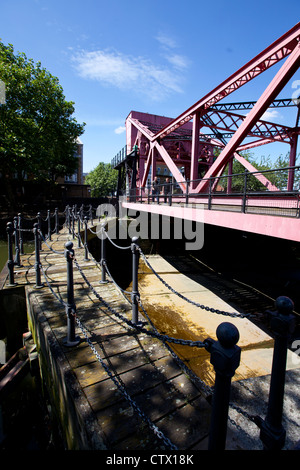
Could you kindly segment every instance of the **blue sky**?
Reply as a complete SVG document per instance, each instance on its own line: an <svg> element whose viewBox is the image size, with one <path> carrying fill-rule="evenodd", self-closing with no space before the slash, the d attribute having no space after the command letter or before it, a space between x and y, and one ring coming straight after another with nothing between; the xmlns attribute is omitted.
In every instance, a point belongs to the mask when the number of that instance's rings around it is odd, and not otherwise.
<svg viewBox="0 0 300 470"><path fill-rule="evenodd" d="M78 122L86 122L85 133L81 136L84 146L84 171L88 172L96 167L100 161L109 162L125 144L124 122L131 110L176 117L297 23L300 17L300 0L273 1L255 0L248 2L237 1L167 0L84 0L1 0L0 9L1 24L0 37L4 44L13 43L16 52L23 52L35 61L39 61L53 75L58 77L67 100L75 102L75 116ZM257 100L276 71L275 67L229 97L227 101L244 101ZM295 108L289 118L284 116L284 111L280 108L267 118L294 126ZM284 98L290 98L294 90L291 81L280 96ZM259 153L266 156L275 151L261 147ZM275 144L281 146L279 152L285 154L288 150L284 144ZM292 80L300 80L300 72L296 72Z"/></svg>

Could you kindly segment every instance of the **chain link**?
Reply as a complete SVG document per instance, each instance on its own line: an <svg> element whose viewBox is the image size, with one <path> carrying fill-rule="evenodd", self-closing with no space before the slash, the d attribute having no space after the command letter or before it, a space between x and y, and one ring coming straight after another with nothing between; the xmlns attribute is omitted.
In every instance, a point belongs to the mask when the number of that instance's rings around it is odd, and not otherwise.
<svg viewBox="0 0 300 470"><path fill-rule="evenodd" d="M102 359L100 355L93 344L88 335L85 328L76 316L76 322L85 337L87 342L98 360L106 372L125 398L130 404L144 422L146 422L149 427L159 439L161 439L168 448L172 450L179 450L158 428L140 408L137 404L132 398L127 391L125 387L123 382L118 380L113 374L110 369L105 363Z"/></svg>
<svg viewBox="0 0 300 470"><path fill-rule="evenodd" d="M248 314L241 314L232 312L228 312L210 307L198 303L186 297L182 294L177 291L173 288L164 280L162 278L154 269L151 265L146 257L142 251L140 247L138 247L138 251L139 250L142 257L147 266L150 268L153 273L171 292L175 294L182 299L190 303L195 306L207 311L218 314L226 316L242 318L248 318L252 315Z"/></svg>
<svg viewBox="0 0 300 470"><path fill-rule="evenodd" d="M119 313L106 302L97 292L86 277L78 263L74 256L74 262L81 275L98 300L114 315L126 323L129 327L147 335L154 337L162 341L175 361L179 364L183 371L190 377L192 381L197 382L203 392L207 395L213 394L213 388L207 385L187 367L181 359L173 352L168 343L172 343L194 347L205 347L205 342L179 339L160 334L151 321L139 297L139 305L152 328L152 331L147 329L140 325L134 323ZM132 407L138 414L148 425L156 436L163 441L166 446L174 451L178 449L151 421L144 413L128 393L124 384L121 379L114 376L109 368L104 362L87 334L87 330L77 317L76 312L73 312L77 324L81 330L93 352L112 380ZM187 298L168 285L155 271L148 261L141 249L137 246L145 263L166 287L181 298L198 307L207 311L214 313L236 317L249 317L249 315L238 314L227 312L204 306ZM229 406L236 411L252 422L256 424L256 416L251 415L236 405L230 402ZM48 280L42 264L39 264L47 285L54 296L61 304L65 309L68 305L56 294ZM128 293L119 287L113 279L110 273L106 263L104 263L103 269L106 268L108 273L116 287L120 289L127 301L131 303L123 293ZM53 249L46 241L41 231L39 231L43 240L52 252L59 254L64 254L64 252L59 252ZM241 430L240 425L235 422L229 415L228 417L229 422ZM108 239L118 248L127 249L132 247L120 247L113 243L105 231ZM96 265L100 264L91 256Z"/></svg>

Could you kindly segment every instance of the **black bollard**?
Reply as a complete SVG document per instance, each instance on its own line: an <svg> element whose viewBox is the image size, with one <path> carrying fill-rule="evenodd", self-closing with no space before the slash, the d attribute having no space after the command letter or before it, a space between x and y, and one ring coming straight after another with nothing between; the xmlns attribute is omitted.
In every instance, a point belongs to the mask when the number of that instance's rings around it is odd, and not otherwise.
<svg viewBox="0 0 300 470"><path fill-rule="evenodd" d="M33 230L35 243L35 263L36 279L36 283L35 287L38 288L42 288L43 284L41 283L40 268L40 237L39 224L35 222Z"/></svg>
<svg viewBox="0 0 300 470"><path fill-rule="evenodd" d="M287 297L282 296L277 298L275 304L276 308L276 312L272 313L270 325L275 336L271 376L267 414L265 420L260 417L256 416L256 422L260 429L260 438L264 445L264 450L280 450L284 446L286 434L285 430L282 425L282 419L284 395L285 379L288 342L289 338L295 327L295 319L292 313L294 306L292 300Z"/></svg>
<svg viewBox="0 0 300 470"><path fill-rule="evenodd" d="M55 208L55 233L58 234L59 230L59 223L58 208Z"/></svg>
<svg viewBox="0 0 300 470"><path fill-rule="evenodd" d="M50 210L48 210L47 213L48 230L48 240L51 241L51 221Z"/></svg>
<svg viewBox="0 0 300 470"><path fill-rule="evenodd" d="M78 248L82 247L81 246L81 238L80 234L81 226L80 216L78 212L77 215L77 232L78 244Z"/></svg>
<svg viewBox="0 0 300 470"><path fill-rule="evenodd" d="M76 308L74 300L74 293L73 270L73 260L74 256L73 243L70 241L65 244L65 255L67 262L67 303L66 307L67 321L67 337L63 341L64 345L70 347L77 346L80 342L80 338L75 335L75 324Z"/></svg>
<svg viewBox="0 0 300 470"><path fill-rule="evenodd" d="M219 325L216 331L218 342L208 338L205 342L207 350L211 353L211 363L214 367L216 373L212 407L212 412L209 437L208 450L225 450L226 443L228 412L230 396L231 380L240 363L241 348L236 345L239 339L239 331L232 323L224 322Z"/></svg>
<svg viewBox="0 0 300 470"><path fill-rule="evenodd" d="M12 245L13 231L13 226L12 222L8 222L7 225L6 232L7 230L8 242L8 259L7 264L9 275L9 286L12 287L17 285L18 284L14 282L14 268L13 249Z"/></svg>
<svg viewBox="0 0 300 470"><path fill-rule="evenodd" d="M41 214L39 211L37 214L37 220L39 232L40 230L42 233L42 219ZM39 235L39 242L40 244L39 249L41 252L42 248L42 239Z"/></svg>
<svg viewBox="0 0 300 470"><path fill-rule="evenodd" d="M23 255L24 253L23 237L22 234L22 220L21 213L19 213L18 216L18 222L19 234L19 238L20 254Z"/></svg>
<svg viewBox="0 0 300 470"><path fill-rule="evenodd" d="M138 275L139 257L138 242L138 238L133 236L132 241L131 247L132 255L132 290L131 294L132 306L132 322L135 324L139 323L138 322L138 303L139 299L138 282Z"/></svg>
<svg viewBox="0 0 300 470"><path fill-rule="evenodd" d="M74 241L75 238L75 216L74 207L73 205L72 214L72 237Z"/></svg>
<svg viewBox="0 0 300 470"><path fill-rule="evenodd" d="M89 205L89 217L91 222L91 226L93 226L93 214L92 205Z"/></svg>
<svg viewBox="0 0 300 470"><path fill-rule="evenodd" d="M101 258L100 262L101 268L101 280L100 282L101 284L109 282L106 279L106 270L105 266L106 260L106 233L104 228L106 224L102 224L101 227Z"/></svg>
<svg viewBox="0 0 300 470"><path fill-rule="evenodd" d="M20 256L19 237L19 236L18 217L14 217L14 225L15 243L15 265L19 267L21 266Z"/></svg>
<svg viewBox="0 0 300 470"><path fill-rule="evenodd" d="M84 261L89 261L88 254L88 248L87 231L87 218L85 215L84 220L84 240L85 256Z"/></svg>

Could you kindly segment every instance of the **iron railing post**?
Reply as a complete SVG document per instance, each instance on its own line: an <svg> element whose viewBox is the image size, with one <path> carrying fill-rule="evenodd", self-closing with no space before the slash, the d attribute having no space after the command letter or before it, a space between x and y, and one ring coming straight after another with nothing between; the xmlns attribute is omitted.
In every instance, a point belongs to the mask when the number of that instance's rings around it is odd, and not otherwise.
<svg viewBox="0 0 300 470"><path fill-rule="evenodd" d="M78 248L82 247L81 246L81 238L80 234L81 228L81 224L80 215L78 211L77 216L77 230L78 244Z"/></svg>
<svg viewBox="0 0 300 470"><path fill-rule="evenodd" d="M87 218L85 215L84 220L84 244L85 254L84 261L89 261L88 254L88 242L87 237L88 239L87 232Z"/></svg>
<svg viewBox="0 0 300 470"><path fill-rule="evenodd" d="M212 184L213 184L212 182L213 180L211 176L209 179L209 186L208 203L208 210L211 210L212 198Z"/></svg>
<svg viewBox="0 0 300 470"><path fill-rule="evenodd" d="M18 222L19 236L19 240L20 254L24 254L23 236L22 233L22 217L20 212L18 215Z"/></svg>
<svg viewBox="0 0 300 470"><path fill-rule="evenodd" d="M55 208L55 233L58 234L59 230L59 223L58 208Z"/></svg>
<svg viewBox="0 0 300 470"><path fill-rule="evenodd" d="M75 237L75 209L73 205L72 212L72 238L74 241Z"/></svg>
<svg viewBox="0 0 300 470"><path fill-rule="evenodd" d="M48 210L47 213L48 229L48 240L51 241L51 221L50 210Z"/></svg>
<svg viewBox="0 0 300 470"><path fill-rule="evenodd" d="M186 191L185 204L188 205L189 195L189 181L187 178L186 183Z"/></svg>
<svg viewBox="0 0 300 470"><path fill-rule="evenodd" d="M13 249L12 243L13 233L13 226L12 222L8 222L7 225L6 232L7 230L8 242L8 259L7 264L9 275L9 286L14 286L18 285L14 282L14 268Z"/></svg>
<svg viewBox="0 0 300 470"><path fill-rule="evenodd" d="M67 337L63 341L64 345L70 347L77 346L80 342L80 337L76 336L75 331L75 324L76 308L74 300L74 293L73 270L73 260L74 256L73 243L70 241L65 244L65 257L67 261L67 302L66 306L67 322Z"/></svg>
<svg viewBox="0 0 300 470"><path fill-rule="evenodd" d="M216 331L218 342L209 338L205 341L206 345L206 349L211 353L211 362L215 370L215 382L212 406L212 411L208 446L208 450L225 450L227 430L228 412L230 395L231 379L234 375L240 363L241 348L236 345L239 339L239 331L232 323L224 322L219 325Z"/></svg>
<svg viewBox="0 0 300 470"><path fill-rule="evenodd" d="M245 213L246 211L247 192L248 176L248 171L249 170L245 169L244 178L244 186L243 195L242 208L242 212Z"/></svg>
<svg viewBox="0 0 300 470"><path fill-rule="evenodd" d="M93 215L92 210L92 206L90 203L89 208L89 217L91 222L91 226L93 226Z"/></svg>
<svg viewBox="0 0 300 470"><path fill-rule="evenodd" d="M101 268L101 279L100 283L105 283L109 282L106 280L106 266L105 268L106 260L106 233L104 228L106 224L102 224L101 227L101 258L100 262Z"/></svg>
<svg viewBox="0 0 300 470"><path fill-rule="evenodd" d="M40 265L40 233L39 224L35 222L33 230L35 243L35 265L36 279L36 283L35 287L38 288L44 287L43 286L42 282L41 284Z"/></svg>
<svg viewBox="0 0 300 470"><path fill-rule="evenodd" d="M71 226L70 211L71 211L70 206L67 206L66 211L67 224L68 230L70 235L71 233Z"/></svg>
<svg viewBox="0 0 300 470"><path fill-rule="evenodd" d="M265 420L260 417L256 417L256 421L260 429L260 438L264 445L264 450L281 450L285 442L286 432L282 425L282 421L284 394L287 353L288 347L288 341L295 326L295 319L292 313L294 306L292 301L287 297L281 296L276 299L276 312L272 313L270 325L275 336L269 396L267 412Z"/></svg>
<svg viewBox="0 0 300 470"><path fill-rule="evenodd" d="M19 235L18 218L16 215L14 218L14 226L15 244L15 266L16 264L19 268L21 266L20 257L19 237Z"/></svg>
<svg viewBox="0 0 300 470"><path fill-rule="evenodd" d="M42 233L42 225L41 221L42 222L41 214L39 211L37 214L37 220L39 232L40 230ZM40 236L39 237L39 241L40 245L39 246L39 250L42 250L42 240Z"/></svg>
<svg viewBox="0 0 300 470"><path fill-rule="evenodd" d="M138 237L133 237L131 245L132 257L132 290L131 294L132 306L132 321L134 324L138 324L138 303L139 299L138 282L138 276L139 256L139 252Z"/></svg>

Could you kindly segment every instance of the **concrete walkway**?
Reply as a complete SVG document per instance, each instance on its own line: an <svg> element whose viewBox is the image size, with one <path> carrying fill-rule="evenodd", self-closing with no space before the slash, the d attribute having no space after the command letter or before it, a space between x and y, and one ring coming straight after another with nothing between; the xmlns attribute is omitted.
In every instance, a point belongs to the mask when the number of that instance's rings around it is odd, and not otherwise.
<svg viewBox="0 0 300 470"><path fill-rule="evenodd" d="M25 285L30 312L30 322L42 357L54 378L48 377L48 385L56 397L59 389L62 416L67 424L69 448L128 450L166 450L165 442L159 440L132 408L90 349L84 337L78 347L64 348L63 339L66 334L66 320L64 308L57 301L46 285L41 289L35 289L34 255L22 257L23 267L16 270L16 283ZM105 364L111 364L113 377L127 389L136 402L160 431L180 450L206 450L211 408L199 387L189 380L160 341L143 334L136 334L126 323L112 315L89 289L78 271L74 267L75 297L78 314L92 334L92 342ZM144 307L159 330L171 336L201 341L209 337L215 338L216 327L223 321L230 321L236 325L240 333L239 345L242 349L241 364L233 380L232 402L251 415L265 416L273 351L273 340L248 320L222 316L202 310L181 299L167 289L141 260L139 273L139 290ZM235 311L200 283L173 268L167 261L158 256L147 256L149 261L157 273L176 290L199 303L228 312ZM299 441L300 411L300 362L298 357L289 351L285 402L284 407L284 422L287 432L286 449L293 449ZM83 271L98 293L115 309L131 319L130 306L112 282L102 285L98 283L101 278L100 268L90 261L84 262L84 250L74 247L76 258ZM226 449L262 450L257 426L235 410L231 408ZM214 372L205 349L172 344L172 348L191 370L209 387L214 384ZM56 293L66 300L66 262L64 257L53 252L44 243L40 261L45 266L48 279ZM55 250L63 251L65 242L71 238L67 231L62 231L51 244ZM73 435L78 432L77 441Z"/></svg>

